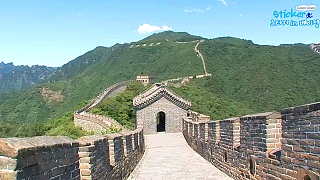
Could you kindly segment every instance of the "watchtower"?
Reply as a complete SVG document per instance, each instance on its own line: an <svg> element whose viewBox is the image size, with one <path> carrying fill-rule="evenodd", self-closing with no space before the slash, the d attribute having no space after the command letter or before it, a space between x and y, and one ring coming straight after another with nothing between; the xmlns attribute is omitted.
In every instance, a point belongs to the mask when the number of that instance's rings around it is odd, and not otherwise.
<svg viewBox="0 0 320 180"><path fill-rule="evenodd" d="M135 97L133 101L133 104L136 110L136 124L137 128L143 128L144 134L151 134L159 132L163 132L174 133L182 131L182 116L186 116L188 111L191 107L191 103L183 99L179 96L169 89L163 84L156 83L143 93Z"/></svg>
<svg viewBox="0 0 320 180"><path fill-rule="evenodd" d="M155 81L154 77L145 75L140 75L142 76L137 76L137 79L135 80L140 81L146 86L148 84L154 84L155 82Z"/></svg>

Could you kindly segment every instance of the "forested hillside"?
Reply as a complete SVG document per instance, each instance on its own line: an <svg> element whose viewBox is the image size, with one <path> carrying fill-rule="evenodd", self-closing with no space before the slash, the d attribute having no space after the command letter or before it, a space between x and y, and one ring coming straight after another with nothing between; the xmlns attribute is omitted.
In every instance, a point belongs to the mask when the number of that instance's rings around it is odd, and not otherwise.
<svg viewBox="0 0 320 180"><path fill-rule="evenodd" d="M296 45L284 46L263 46L254 44L248 41L243 41L241 44L238 39L232 38L228 38L229 42L223 42L223 38L218 38L219 44L215 40L205 41L200 47L207 64L208 70L213 76L206 80L201 86L207 88L210 92L230 98L239 102L256 112L260 112L276 110L286 107L294 106L314 102L320 100L319 94L320 84L320 68L319 70L320 55L316 53L308 46L300 46Z"/></svg>
<svg viewBox="0 0 320 180"><path fill-rule="evenodd" d="M188 34L169 31L152 35L140 41L127 44L117 44L109 48L99 47L82 55L58 69L45 85L40 85L23 92L8 93L0 95L0 123L17 123L46 122L50 119L56 119L81 107L110 85L125 80L135 79L136 75L144 74L156 76L157 83L166 79L204 74L202 61L194 49L198 40L205 39L199 45L199 49L204 58L208 71L213 76L199 79L194 79L185 86L178 88L172 88L180 95L193 102L193 109L211 115L214 119L259 112L278 110L284 107L292 106L319 101L320 77L320 71L319 67L320 55L307 46L303 45L268 46L255 44L248 40L229 37L210 39L206 39Z"/></svg>
<svg viewBox="0 0 320 180"><path fill-rule="evenodd" d="M24 92L12 94L4 94L0 95L0 121L17 122L45 121L51 118L62 116L67 111L72 111L93 98L106 88L114 83L126 80L135 79L136 75L145 74L156 76L158 82L159 81L170 78L189 76L194 76L202 73L202 64L194 50L195 43L179 44L166 41L158 45L150 46L142 46L130 48L131 44L142 44L142 42L121 45L117 44L109 48L99 47L79 57L58 69L47 84L35 87ZM155 39L155 43L164 40L162 39ZM45 90L45 95L42 90Z"/></svg>

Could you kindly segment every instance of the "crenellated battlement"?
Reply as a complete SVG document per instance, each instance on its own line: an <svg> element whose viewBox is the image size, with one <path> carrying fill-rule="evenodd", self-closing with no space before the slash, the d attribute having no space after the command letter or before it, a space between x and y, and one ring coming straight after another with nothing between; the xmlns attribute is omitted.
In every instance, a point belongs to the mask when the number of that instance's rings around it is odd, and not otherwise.
<svg viewBox="0 0 320 180"><path fill-rule="evenodd" d="M198 122L209 122L210 120L210 116L204 115L194 111L188 111L187 116L187 117L191 117L192 120Z"/></svg>
<svg viewBox="0 0 320 180"><path fill-rule="evenodd" d="M320 53L320 44L312 44L310 45L311 49L313 49L315 52Z"/></svg>
<svg viewBox="0 0 320 180"><path fill-rule="evenodd" d="M305 179L318 180L320 176L320 103L315 103L296 107L288 108L278 112L270 112L231 118L223 120L206 122L199 122L195 116L183 117L183 133L189 145L202 156L221 170L235 179L295 179L301 180Z"/></svg>
<svg viewBox="0 0 320 180"><path fill-rule="evenodd" d="M128 131L127 129L111 117L99 115L88 112L82 112L78 114L76 113L74 113L74 123L75 125L83 128L84 130L89 131L93 131L97 134L103 134L106 130L111 128L111 126L114 126L122 130L122 132L124 132Z"/></svg>
<svg viewBox="0 0 320 180"><path fill-rule="evenodd" d="M138 163L144 152L145 147L142 129L137 130L120 134L116 134L87 136L74 140L68 137L56 137L44 136L28 138L0 138L0 179L4 180L21 179L66 179L70 180L87 179L123 179L127 178Z"/></svg>
<svg viewBox="0 0 320 180"><path fill-rule="evenodd" d="M151 76L143 75L138 76L136 77L136 81L140 81L141 82L146 86L147 84L151 84L155 83L155 78Z"/></svg>

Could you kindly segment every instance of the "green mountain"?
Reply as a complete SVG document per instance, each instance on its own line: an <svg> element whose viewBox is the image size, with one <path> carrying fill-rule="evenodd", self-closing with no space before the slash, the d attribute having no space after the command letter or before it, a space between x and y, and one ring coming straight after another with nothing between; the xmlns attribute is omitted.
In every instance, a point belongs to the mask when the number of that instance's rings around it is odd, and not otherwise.
<svg viewBox="0 0 320 180"><path fill-rule="evenodd" d="M12 64L14 63L5 63L1 62L0 65L0 93L15 91L26 89L35 85L46 81L55 72L55 68L48 67L44 66L39 66L37 65L29 67L30 66L16 66Z"/></svg>
<svg viewBox="0 0 320 180"><path fill-rule="evenodd" d="M107 54L109 50L110 52L112 48L108 48L100 46L84 54L69 62L61 67L58 68L49 79L51 82L56 81L67 80L76 76L83 72L86 68L98 63L100 63L103 59L103 55Z"/></svg>
<svg viewBox="0 0 320 180"><path fill-rule="evenodd" d="M256 112L261 112L275 110L282 108L318 101L320 100L319 93L320 72L319 65L320 59L320 55L316 53L308 46L292 46L288 47L276 46L264 46L252 44L246 44L239 46L229 43L215 43L214 40L204 42L200 47L204 57L207 61L208 71L214 74L203 86L209 88L216 94L220 94L244 104Z"/></svg>
<svg viewBox="0 0 320 180"><path fill-rule="evenodd" d="M143 44L139 41L131 44L117 44L109 48L99 47L79 57L63 66L56 71L49 80L49 83L29 89L24 92L12 94L4 94L0 95L0 121L15 122L20 122L45 121L49 118L62 116L66 111L72 111L79 107L93 98L106 88L111 85L117 82L132 79L141 74L148 74L153 75L160 81L164 79L195 75L202 73L202 63L193 49L196 43L184 44L178 44L166 41L158 45L149 46L129 47L134 44ZM162 38L156 38L155 43L162 40ZM170 32L177 36L178 33ZM29 99L35 99L32 103ZM182 37L186 37L184 32ZM12 99L13 95L16 98Z"/></svg>
<svg viewBox="0 0 320 180"><path fill-rule="evenodd" d="M206 114L210 114L213 119L222 118L250 113L278 110L284 107L292 106L319 101L320 77L320 71L319 67L320 55L307 46L294 45L276 46L256 45L252 41L229 37L206 39L186 33L168 31L152 35L140 41L127 44L117 44L111 47L98 47L71 61L55 71L46 84L39 85L22 92L0 94L0 122L15 123L45 122L52 118L57 118L82 106L101 92L106 88L114 83L126 80L135 79L136 75L145 74L156 76L157 82L168 79L180 77L193 76L204 74L202 61L194 49L199 40L205 40L197 46L204 58L207 70L213 76L198 79L194 79L185 86L173 89L180 95L193 102L193 109Z"/></svg>
<svg viewBox="0 0 320 180"><path fill-rule="evenodd" d="M202 39L206 39L199 36L190 35L190 34L185 32L181 32L165 31L166 32L158 33L154 33L153 35L149 36L144 39L138 42L141 43L147 43L164 42L168 41L175 42L188 42L197 40Z"/></svg>

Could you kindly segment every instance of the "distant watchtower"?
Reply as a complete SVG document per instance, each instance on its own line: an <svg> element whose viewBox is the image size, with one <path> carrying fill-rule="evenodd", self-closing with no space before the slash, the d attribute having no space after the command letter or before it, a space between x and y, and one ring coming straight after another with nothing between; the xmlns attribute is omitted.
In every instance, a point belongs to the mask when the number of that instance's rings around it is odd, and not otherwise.
<svg viewBox="0 0 320 180"><path fill-rule="evenodd" d="M146 86L148 84L154 84L155 82L155 81L154 77L150 76L137 76L137 79L135 80L140 81Z"/></svg>

